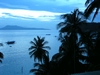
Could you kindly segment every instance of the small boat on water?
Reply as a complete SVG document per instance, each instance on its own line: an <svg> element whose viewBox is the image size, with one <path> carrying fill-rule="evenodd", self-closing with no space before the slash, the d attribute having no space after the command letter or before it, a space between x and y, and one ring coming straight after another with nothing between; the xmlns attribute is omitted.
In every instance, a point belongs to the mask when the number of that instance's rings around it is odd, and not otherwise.
<svg viewBox="0 0 100 75"><path fill-rule="evenodd" d="M14 44L16 42L14 41L9 41L5 43L9 44Z"/></svg>
<svg viewBox="0 0 100 75"><path fill-rule="evenodd" d="M0 46L3 46L3 43L0 43Z"/></svg>
<svg viewBox="0 0 100 75"><path fill-rule="evenodd" d="M45 34L48 35L52 35L50 34Z"/></svg>

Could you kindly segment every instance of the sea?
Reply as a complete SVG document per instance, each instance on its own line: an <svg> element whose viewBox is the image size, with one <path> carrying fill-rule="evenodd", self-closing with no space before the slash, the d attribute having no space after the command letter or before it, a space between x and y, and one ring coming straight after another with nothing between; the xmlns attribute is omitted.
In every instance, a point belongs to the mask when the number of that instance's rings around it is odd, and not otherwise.
<svg viewBox="0 0 100 75"><path fill-rule="evenodd" d="M34 68L34 59L32 58L30 58L29 51L28 49L33 45L29 43L31 42L29 41L33 41L33 38L38 37L36 36L45 37L45 40L49 42L47 45L51 47L51 50L47 50L49 51L49 54L50 60L54 54L57 53L60 45L61 44L59 40L58 42L58 34L59 34L57 30L0 30L0 43L3 43L3 46L0 46L0 53L1 51L4 55L4 59L2 59L2 63L0 63L0 75L35 75L32 73L30 73L30 69ZM15 41L15 44L7 45L9 44L5 43L9 41Z"/></svg>

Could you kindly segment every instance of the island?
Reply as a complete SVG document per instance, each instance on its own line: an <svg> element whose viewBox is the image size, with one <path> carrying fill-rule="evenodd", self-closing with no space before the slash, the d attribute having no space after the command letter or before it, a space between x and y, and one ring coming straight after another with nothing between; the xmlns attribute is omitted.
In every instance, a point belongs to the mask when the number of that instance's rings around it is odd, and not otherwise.
<svg viewBox="0 0 100 75"><path fill-rule="evenodd" d="M15 25L7 25L4 27L0 28L0 30L49 30L51 29L41 28L31 28L23 27Z"/></svg>

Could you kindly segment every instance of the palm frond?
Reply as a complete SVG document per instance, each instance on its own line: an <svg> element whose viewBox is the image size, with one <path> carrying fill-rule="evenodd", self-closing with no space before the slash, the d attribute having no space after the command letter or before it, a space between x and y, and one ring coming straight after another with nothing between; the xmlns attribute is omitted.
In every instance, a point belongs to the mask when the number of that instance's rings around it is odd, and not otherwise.
<svg viewBox="0 0 100 75"><path fill-rule="evenodd" d="M31 46L29 49L30 50L38 48L35 46Z"/></svg>
<svg viewBox="0 0 100 75"><path fill-rule="evenodd" d="M43 37L39 40L42 40L43 43L45 41L45 37Z"/></svg>
<svg viewBox="0 0 100 75"><path fill-rule="evenodd" d="M44 41L42 44L43 46L49 43L48 41Z"/></svg>
<svg viewBox="0 0 100 75"><path fill-rule="evenodd" d="M44 51L47 57L48 56L49 58L49 52L45 50Z"/></svg>
<svg viewBox="0 0 100 75"><path fill-rule="evenodd" d="M35 72L43 72L41 70L37 69L32 69L31 68L30 73Z"/></svg>
<svg viewBox="0 0 100 75"><path fill-rule="evenodd" d="M92 22L98 13L100 8L98 7L97 6L96 11L92 19Z"/></svg>
<svg viewBox="0 0 100 75"><path fill-rule="evenodd" d="M33 52L30 56L31 59L34 55Z"/></svg>
<svg viewBox="0 0 100 75"><path fill-rule="evenodd" d="M34 41L37 45L38 41L36 38L35 39L34 37Z"/></svg>
<svg viewBox="0 0 100 75"><path fill-rule="evenodd" d="M35 46L37 46L36 43L36 42L31 41L29 42Z"/></svg>
<svg viewBox="0 0 100 75"><path fill-rule="evenodd" d="M65 22L61 22L57 25L57 29L58 29L65 26L67 23Z"/></svg>
<svg viewBox="0 0 100 75"><path fill-rule="evenodd" d="M51 50L51 47L47 46L43 46L45 47L41 47L43 48Z"/></svg>
<svg viewBox="0 0 100 75"><path fill-rule="evenodd" d="M33 50L29 52L30 55L36 51L37 50Z"/></svg>
<svg viewBox="0 0 100 75"><path fill-rule="evenodd" d="M4 57L3 53L1 51L0 53L0 63L2 63L2 60L1 59L5 58Z"/></svg>
<svg viewBox="0 0 100 75"><path fill-rule="evenodd" d="M44 60L43 58L44 62L44 64L47 66L49 66L49 56L44 56Z"/></svg>
<svg viewBox="0 0 100 75"><path fill-rule="evenodd" d="M67 19L68 15L69 14L63 14L59 17L61 17L61 19Z"/></svg>
<svg viewBox="0 0 100 75"><path fill-rule="evenodd" d="M4 59L3 58L4 56L2 52L0 52L0 58Z"/></svg>
<svg viewBox="0 0 100 75"><path fill-rule="evenodd" d="M62 28L58 31L62 33L70 31L72 27L70 26L66 26Z"/></svg>
<svg viewBox="0 0 100 75"><path fill-rule="evenodd" d="M38 41L42 40L41 39L41 37L39 36L37 36Z"/></svg>
<svg viewBox="0 0 100 75"><path fill-rule="evenodd" d="M86 6L91 2L94 0L86 0L85 5Z"/></svg>
<svg viewBox="0 0 100 75"><path fill-rule="evenodd" d="M84 13L86 18L88 18L95 8L95 3L93 2L86 8Z"/></svg>
<svg viewBox="0 0 100 75"><path fill-rule="evenodd" d="M2 63L2 60L0 60L0 63Z"/></svg>
<svg viewBox="0 0 100 75"><path fill-rule="evenodd" d="M34 63L34 67L37 67L38 65L38 67L42 64L38 63Z"/></svg>

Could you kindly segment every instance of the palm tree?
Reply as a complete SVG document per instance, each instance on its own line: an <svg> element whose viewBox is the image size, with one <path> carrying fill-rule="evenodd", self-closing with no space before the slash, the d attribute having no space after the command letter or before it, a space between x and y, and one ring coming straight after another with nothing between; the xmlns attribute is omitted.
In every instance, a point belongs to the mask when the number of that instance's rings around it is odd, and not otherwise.
<svg viewBox="0 0 100 75"><path fill-rule="evenodd" d="M1 51L0 54L0 60L1 64L2 62L1 58L2 60L4 56L3 55Z"/></svg>
<svg viewBox="0 0 100 75"><path fill-rule="evenodd" d="M35 75L45 75L49 74L49 70L50 64L49 59L46 55L45 59L45 63L34 63L34 69L32 69L31 68L30 73L33 73L33 71ZM35 69L35 67L36 67L36 68Z"/></svg>
<svg viewBox="0 0 100 75"><path fill-rule="evenodd" d="M96 59L100 57L100 45L99 47L100 43L100 32L95 33L98 35L96 36L95 41L93 45L94 49L93 47L92 53L90 53L90 57L91 55L90 59L90 63L94 64L98 65L96 64L100 64L99 60L100 61L99 59Z"/></svg>
<svg viewBox="0 0 100 75"><path fill-rule="evenodd" d="M2 60L1 59L5 58L4 57L3 53L1 51L0 53L0 61L2 64ZM1 44L0 42L0 46L3 46L2 42Z"/></svg>
<svg viewBox="0 0 100 75"><path fill-rule="evenodd" d="M48 42L47 40L46 42L44 37L42 37L42 38L38 36L36 37L38 38L34 38L33 41L29 42L33 45L29 48L30 53L29 51L30 57L33 57L34 55L34 61L36 61L36 58L39 62L43 63L41 62L45 62L46 57L49 57L49 52L45 49L52 49L48 46L44 46L49 43Z"/></svg>
<svg viewBox="0 0 100 75"><path fill-rule="evenodd" d="M47 74L46 70L47 72L48 68L47 69L45 64L36 63L35 62L34 67L39 67L35 69L31 69L30 72L33 73L34 71L35 75L46 75Z"/></svg>
<svg viewBox="0 0 100 75"><path fill-rule="evenodd" d="M96 7L96 10L93 17L92 22L98 13L100 8L100 0L86 0L85 5L86 6L88 7L86 8L84 13L87 19L90 15L95 9Z"/></svg>
<svg viewBox="0 0 100 75"><path fill-rule="evenodd" d="M86 20L83 13L81 12L77 9L75 9L74 12L69 13L71 14L67 14L61 15L61 18L65 20L64 21L59 23L57 26L58 29L61 29L59 30L60 34L61 42L63 37L64 38L66 39L65 42L67 40L65 47L63 47L63 48L68 51L64 51L66 52L62 59L61 58L60 65L64 66L62 68L66 66L67 68L71 62L74 61L73 63L74 65L73 66L75 71L75 65L77 60L78 62L77 57L77 53L79 50L78 43L77 45L78 41L78 33L81 37L82 36L84 35L82 29L81 30L81 25L82 25L86 24ZM67 65L64 64L68 63L67 64ZM73 71L74 73L76 72L74 71ZM64 44L62 45L64 46Z"/></svg>
<svg viewBox="0 0 100 75"><path fill-rule="evenodd" d="M86 35L87 35L85 39L87 38L87 41L85 41L85 48L87 49L88 53L88 57L86 58L88 63L88 67L86 71L93 71L100 70L100 61L99 63L100 60L96 58L99 58L100 56L100 45L99 47L100 41L100 32L96 32L92 33L94 32L90 33L92 32L87 32Z"/></svg>
<svg viewBox="0 0 100 75"><path fill-rule="evenodd" d="M83 37L80 38L80 40L79 44L82 45L83 43L84 46L84 50L85 48L89 56L89 52L93 51L94 47L95 39L94 39L96 35L96 33L91 32L93 31L87 31L89 32L85 32Z"/></svg>
<svg viewBox="0 0 100 75"><path fill-rule="evenodd" d="M80 26L86 24L86 20L83 13L81 12L77 9L75 9L74 12L69 13L71 14L65 14L61 15L61 19L64 19L64 21L59 23L57 26L57 29L61 29L59 30L60 34L61 38L62 36L62 32L64 36L65 36L67 32L67 35L70 35L71 33L78 33L83 34L81 33L82 31ZM74 32L74 31L75 31L76 32ZM76 36L75 37L76 39Z"/></svg>
<svg viewBox="0 0 100 75"><path fill-rule="evenodd" d="M57 26L58 29L61 29L59 30L60 34L60 38L64 38L66 42L67 41L66 45L67 44L66 46L68 51L69 49L71 51L72 49L72 51L76 48L74 47L78 45L76 45L78 42L78 37L79 35L82 36L84 35L83 30L82 32L81 25L82 25L86 24L86 20L83 13L81 12L77 9L75 9L74 12L69 13L71 14L67 14L61 15L61 18L65 20L64 21L59 23ZM62 39L61 40L62 42Z"/></svg>

